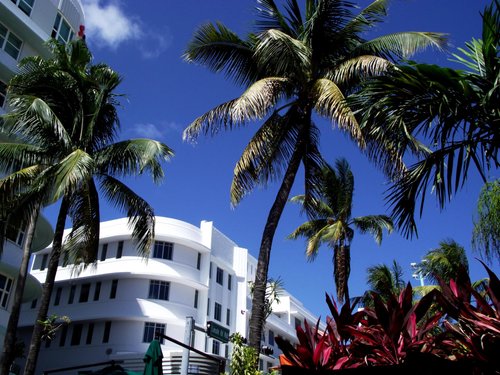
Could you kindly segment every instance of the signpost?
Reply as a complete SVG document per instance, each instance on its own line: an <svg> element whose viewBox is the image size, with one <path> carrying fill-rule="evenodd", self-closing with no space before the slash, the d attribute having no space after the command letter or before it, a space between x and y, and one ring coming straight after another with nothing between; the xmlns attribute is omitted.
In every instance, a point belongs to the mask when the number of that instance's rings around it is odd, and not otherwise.
<svg viewBox="0 0 500 375"><path fill-rule="evenodd" d="M207 324L207 334L208 336L216 339L226 344L229 340L229 329L226 328L212 321L208 321Z"/></svg>

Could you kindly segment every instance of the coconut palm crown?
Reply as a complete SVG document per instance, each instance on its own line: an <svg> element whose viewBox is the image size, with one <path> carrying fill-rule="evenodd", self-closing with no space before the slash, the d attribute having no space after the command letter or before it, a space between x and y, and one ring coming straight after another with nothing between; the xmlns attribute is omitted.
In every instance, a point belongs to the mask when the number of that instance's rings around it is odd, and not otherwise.
<svg viewBox="0 0 500 375"><path fill-rule="evenodd" d="M261 0L256 3L257 18L255 30L242 38L221 23L208 23L198 28L187 48L184 56L187 61L203 65L215 72L221 72L246 89L240 96L221 104L194 120L184 132L184 139L194 140L201 134L212 135L260 120L262 123L249 142L236 165L230 192L231 202L236 205L257 186L266 186L269 182L282 181L264 229L258 260L250 324L250 345L258 350L265 316L264 309L267 277L271 249L275 231L300 166L304 167L304 186L307 206L310 198L317 196L315 188L320 169L319 130L313 120L314 113L327 119L337 127L345 131L362 148L365 143L354 115L344 103L345 96L355 90L360 80L367 76L380 74L387 70L393 60L408 56L421 49L430 46L441 47L446 43L443 34L416 32L390 34L367 41L363 36L368 30L382 21L386 13L388 0L377 0L358 12L354 3L342 0L305 0L303 10L297 0L287 0L281 8L274 0Z"/></svg>

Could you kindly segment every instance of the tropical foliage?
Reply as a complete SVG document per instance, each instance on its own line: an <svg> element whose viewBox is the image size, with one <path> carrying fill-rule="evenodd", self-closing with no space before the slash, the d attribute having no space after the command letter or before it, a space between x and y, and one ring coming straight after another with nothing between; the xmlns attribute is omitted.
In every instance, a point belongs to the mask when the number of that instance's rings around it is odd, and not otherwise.
<svg viewBox="0 0 500 375"><path fill-rule="evenodd" d="M5 116L2 131L18 141L0 144L0 158L3 169L20 168L7 178L21 190L44 192L40 202L49 203L61 200L47 273L25 369L25 375L33 374L40 346L43 327L40 322L46 322L49 302L60 258L71 264L84 267L96 259L99 237L99 194L103 194L112 205L126 212L139 253L147 256L154 237L154 215L152 207L115 177L135 176L146 172L151 174L155 182L159 182L163 176L162 162L170 158L172 151L162 143L147 139L127 140L114 143L118 133L119 125L116 108L118 104L117 96L114 92L121 80L118 74L104 64L92 65L90 53L84 41L78 40L65 45L54 42L50 44L54 58L30 57L23 61L20 74L11 79L9 90L9 103L12 111ZM63 232L68 215L72 223L72 228L63 247Z"/></svg>
<svg viewBox="0 0 500 375"><path fill-rule="evenodd" d="M249 142L235 168L231 191L231 202L236 205L257 186L264 186L273 181L282 181L267 219L260 246L250 322L250 345L258 350L264 321L265 293L271 249L275 232L300 166L304 167L304 188L308 203L316 194L315 187L321 159L318 147L319 129L313 120L313 113L320 115L348 134L361 148L365 143L360 128L353 114L344 101L345 96L355 90L361 78L382 73L387 70L393 60L410 55L428 46L442 47L446 42L442 34L416 32L396 33L369 40L364 38L365 33L384 19L388 0L376 0L358 13L354 4L343 0L305 0L303 10L297 0L288 0L281 9L274 0L259 0L257 4L257 29L243 39L220 23L202 25L196 32L185 53L186 60L204 65L215 72L222 72L245 88L243 94L216 107L196 119L184 132L184 139L194 139L201 134L215 135L222 130L230 130L257 120L264 121Z"/></svg>
<svg viewBox="0 0 500 375"><path fill-rule="evenodd" d="M476 250L480 252L487 260L491 261L495 258L500 262L500 179L486 184L481 191L477 206L477 217L474 223L472 246Z"/></svg>
<svg viewBox="0 0 500 375"><path fill-rule="evenodd" d="M335 169L325 163L317 186L318 197L313 199L306 205L306 195L294 196L291 201L301 204L311 220L302 224L291 233L289 238L295 239L304 236L307 240L306 255L309 261L315 259L322 244L326 244L333 249L333 260L334 278L339 302L349 301L348 280L350 272L351 246L355 229L362 233L371 233L379 245L382 240L384 228L390 233L393 228L391 218L385 215L375 215L352 217L354 189L354 176L346 159L338 159L335 165Z"/></svg>
<svg viewBox="0 0 500 375"><path fill-rule="evenodd" d="M375 292L381 298L385 301L393 295L399 295L405 287L405 282L403 278L403 270L401 266L397 261L393 260L393 263L389 266L385 264L380 264L367 268L367 281L369 289L366 293L363 299L364 306L371 304L373 300L371 292Z"/></svg>
<svg viewBox="0 0 500 375"><path fill-rule="evenodd" d="M319 321L314 328L305 321L305 329L297 327L298 344L293 345L281 338L275 338L290 366L300 367L312 373L325 373L324 370L345 369L373 366L383 366L385 373L436 373L436 368L452 368L466 374L497 374L500 367L498 352L500 348L500 282L495 274L486 267L490 277L486 297L477 292L472 286L465 271L459 273L456 281L440 282L441 290L435 289L416 302L413 301L413 291L409 283L399 296L392 294L385 302L377 293L373 292L374 306L355 312L349 304L339 312L336 305L326 298L334 319L328 318L326 331L319 330ZM396 371L391 371L391 366L406 366Z"/></svg>
<svg viewBox="0 0 500 375"><path fill-rule="evenodd" d="M500 2L495 0L482 13L482 39L473 39L454 55L454 61L461 64L466 70L458 70L434 65L410 63L391 68L385 75L366 80L363 90L352 96L350 104L360 111L362 126L369 148L369 154L387 170L393 170L393 160L400 160L408 153L420 159L400 175L394 174L396 181L389 191L387 198L393 209L393 217L407 236L417 233L414 215L421 213L428 189L432 189L440 206L444 206L451 196L466 182L470 166L473 165L486 182L488 169L499 167L498 153L500 142L499 124L500 118L500 60L499 56L500 24Z"/></svg>

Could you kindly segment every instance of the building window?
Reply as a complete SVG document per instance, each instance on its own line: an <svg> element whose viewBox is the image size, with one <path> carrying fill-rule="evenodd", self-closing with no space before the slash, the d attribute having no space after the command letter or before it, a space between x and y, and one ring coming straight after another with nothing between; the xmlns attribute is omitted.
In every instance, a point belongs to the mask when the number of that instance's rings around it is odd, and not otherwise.
<svg viewBox="0 0 500 375"><path fill-rule="evenodd" d="M10 225L7 228L6 233L5 235L7 239L15 243L19 246L22 246L23 244L25 232L17 227ZM0 26L1 28L1 23Z"/></svg>
<svg viewBox="0 0 500 375"><path fill-rule="evenodd" d="M107 257L107 254L108 244L106 243L107 244L103 244L102 247L100 261L105 261Z"/></svg>
<svg viewBox="0 0 500 375"><path fill-rule="evenodd" d="M14 279L12 279L0 274L0 303L2 308L6 309L8 304L9 296L11 291L13 280Z"/></svg>
<svg viewBox="0 0 500 375"><path fill-rule="evenodd" d="M118 284L118 280L116 279L112 281L111 289L110 294L110 299L115 299L116 297L117 290Z"/></svg>
<svg viewBox="0 0 500 375"><path fill-rule="evenodd" d="M274 332L271 330L269 330L268 342L270 346L274 346L275 345Z"/></svg>
<svg viewBox="0 0 500 375"><path fill-rule="evenodd" d="M215 301L214 318L215 320L220 321L221 321L222 307L222 305L216 302Z"/></svg>
<svg viewBox="0 0 500 375"><path fill-rule="evenodd" d="M210 298L208 298L207 307L207 316L211 315L210 314Z"/></svg>
<svg viewBox="0 0 500 375"><path fill-rule="evenodd" d="M296 328L301 326L301 320L299 318L295 318L295 326Z"/></svg>
<svg viewBox="0 0 500 375"><path fill-rule="evenodd" d="M86 344L89 345L92 343L93 334L94 328L94 323L89 323L87 333L86 340Z"/></svg>
<svg viewBox="0 0 500 375"><path fill-rule="evenodd" d="M70 290L68 301L68 304L72 304L74 300L76 289L76 285L71 285Z"/></svg>
<svg viewBox="0 0 500 375"><path fill-rule="evenodd" d="M37 299L33 299L31 303L31 309L35 309L37 305Z"/></svg>
<svg viewBox="0 0 500 375"><path fill-rule="evenodd" d="M62 17L59 12L56 17L51 35L51 37L63 43L67 43L74 38L74 33L71 28L68 22Z"/></svg>
<svg viewBox="0 0 500 375"><path fill-rule="evenodd" d="M211 280L212 276L212 272L213 264L214 263L210 262L209 271L209 277Z"/></svg>
<svg viewBox="0 0 500 375"><path fill-rule="evenodd" d="M157 280L150 280L150 282L148 298L153 299L165 300L168 301L169 299L169 292L170 284L171 283Z"/></svg>
<svg viewBox="0 0 500 375"><path fill-rule="evenodd" d="M165 335L166 329L166 325L160 323L146 322L145 325L143 337L143 341L144 343L148 343L154 340L156 333L157 332L163 335ZM159 340L162 345L164 341L163 337L159 337Z"/></svg>
<svg viewBox="0 0 500 375"><path fill-rule="evenodd" d="M74 324L73 327L72 335L70 344L71 346L75 346L80 345L81 335L82 337L83 325L81 324Z"/></svg>
<svg viewBox="0 0 500 375"><path fill-rule="evenodd" d="M221 285L223 285L223 278L224 272L221 268L217 267L216 276L216 282Z"/></svg>
<svg viewBox="0 0 500 375"><path fill-rule="evenodd" d="M93 296L94 301L98 301L100 296L101 284L101 282L97 282L95 286L94 294L94 298Z"/></svg>
<svg viewBox="0 0 500 375"><path fill-rule="evenodd" d="M201 253L198 253L197 256L197 263L196 267L199 271L201 268Z"/></svg>
<svg viewBox="0 0 500 375"><path fill-rule="evenodd" d="M220 342L214 339L212 342L212 353L218 355L220 354Z"/></svg>
<svg viewBox="0 0 500 375"><path fill-rule="evenodd" d="M90 290L90 283L86 283L81 285L79 300L80 303L88 302Z"/></svg>
<svg viewBox="0 0 500 375"><path fill-rule="evenodd" d="M228 325L229 326L231 322L231 315L229 307L226 312L226 325Z"/></svg>
<svg viewBox="0 0 500 375"><path fill-rule="evenodd" d="M232 289L232 275L230 274L228 274L228 283L227 287L229 291L230 290Z"/></svg>
<svg viewBox="0 0 500 375"><path fill-rule="evenodd" d="M198 303L199 291L197 290L195 290L194 299L194 308L198 308Z"/></svg>
<svg viewBox="0 0 500 375"><path fill-rule="evenodd" d="M107 343L109 342L111 327L112 322L110 321L106 321L105 323L103 335L102 343Z"/></svg>
<svg viewBox="0 0 500 375"><path fill-rule="evenodd" d="M54 306L58 306L60 303L61 296L62 292L62 287L58 287L56 290L54 301Z"/></svg>
<svg viewBox="0 0 500 375"><path fill-rule="evenodd" d="M229 358L229 345L225 345L225 358Z"/></svg>
<svg viewBox="0 0 500 375"><path fill-rule="evenodd" d="M10 0L15 4L28 16L30 16L34 4L34 0Z"/></svg>
<svg viewBox="0 0 500 375"><path fill-rule="evenodd" d="M173 243L159 241L155 241L154 248L153 257L168 260L172 260L173 250Z"/></svg>
<svg viewBox="0 0 500 375"><path fill-rule="evenodd" d="M122 257L123 251L123 246L124 242L123 241L119 241L117 250L116 257L118 259Z"/></svg>
<svg viewBox="0 0 500 375"><path fill-rule="evenodd" d="M43 271L46 267L47 266L48 254L43 254L41 262L40 270Z"/></svg>
<svg viewBox="0 0 500 375"><path fill-rule="evenodd" d="M0 81L0 108L3 108L6 101L7 89L7 84L2 81Z"/></svg>
<svg viewBox="0 0 500 375"><path fill-rule="evenodd" d="M68 327L67 325L63 325L60 331L61 333L60 339L59 342L59 346L61 346L61 347L65 345L67 335Z"/></svg>
<svg viewBox="0 0 500 375"><path fill-rule="evenodd" d="M22 40L16 36L2 24L0 24L0 48L2 49L13 58L16 60L18 59L22 45Z"/></svg>

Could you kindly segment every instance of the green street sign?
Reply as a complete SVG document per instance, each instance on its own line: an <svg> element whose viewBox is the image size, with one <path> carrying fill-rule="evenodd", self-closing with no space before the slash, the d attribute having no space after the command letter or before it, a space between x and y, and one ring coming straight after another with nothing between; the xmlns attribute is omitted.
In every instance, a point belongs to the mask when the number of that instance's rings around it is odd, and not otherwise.
<svg viewBox="0 0 500 375"><path fill-rule="evenodd" d="M229 329L226 328L212 321L208 321L210 322L207 322L207 329L206 331L208 336L216 339L226 344L229 340Z"/></svg>

